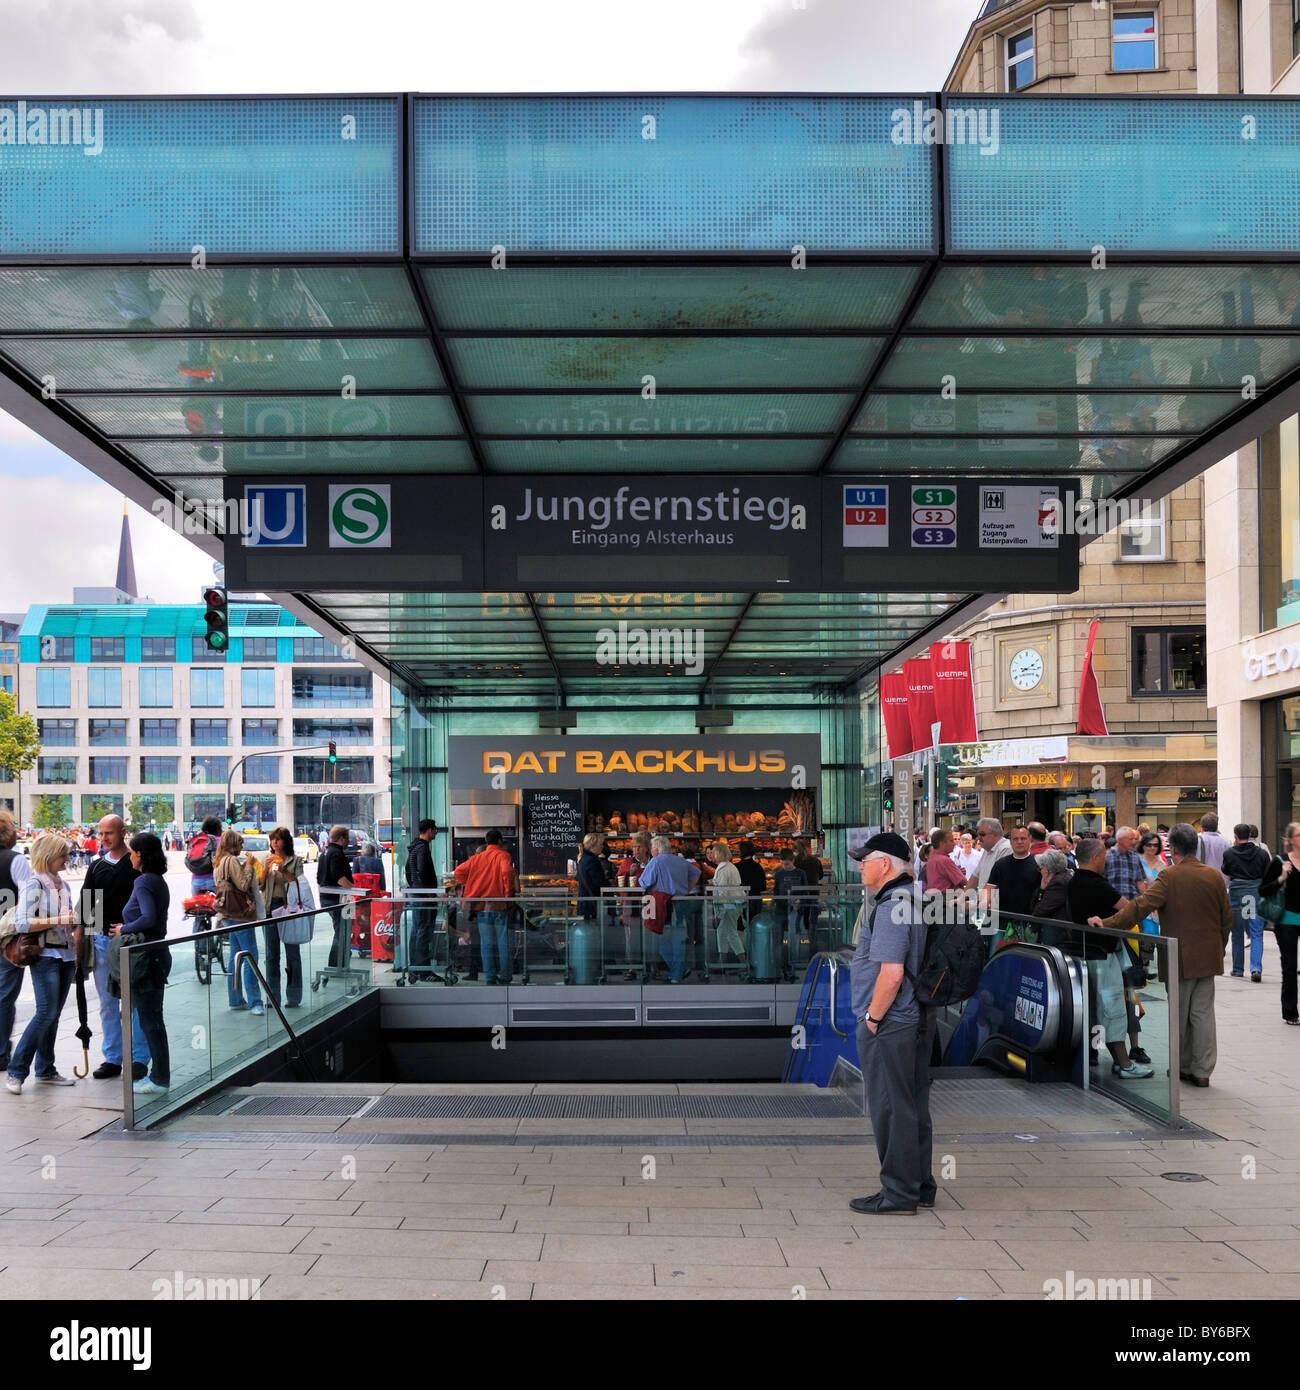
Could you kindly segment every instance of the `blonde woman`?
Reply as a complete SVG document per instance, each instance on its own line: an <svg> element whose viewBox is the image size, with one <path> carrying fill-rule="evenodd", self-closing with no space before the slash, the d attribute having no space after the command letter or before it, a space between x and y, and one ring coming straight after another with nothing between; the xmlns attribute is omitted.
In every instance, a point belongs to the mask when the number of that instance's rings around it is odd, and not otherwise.
<svg viewBox="0 0 1300 1390"><path fill-rule="evenodd" d="M258 865L253 855L243 855L243 837L237 832L228 828L221 836L213 861L213 874L224 927L233 928L228 941L229 958L232 962L239 952L246 951L253 962L259 961L255 923L262 915ZM227 976L228 1004L231 1010L246 1010L255 1015L263 1015L265 1011L256 975L246 960L238 973L231 969ZM252 906L236 911L221 903L223 895L230 888L246 896ZM240 975L247 981L245 989L241 992Z"/></svg>
<svg viewBox="0 0 1300 1390"><path fill-rule="evenodd" d="M302 1006L303 978L300 944L282 941L279 924L272 914L279 908L292 912L308 909L314 905L306 879L304 861L294 853L293 838L288 828L280 826L272 830L269 837L270 852L264 864L263 875L263 892L268 919L262 927L267 957L266 979L270 995L279 1003L281 976L280 960L282 945L285 959L286 989L284 1003L289 1009Z"/></svg>
<svg viewBox="0 0 1300 1390"><path fill-rule="evenodd" d="M37 1082L53 1085L75 1085L75 1080L61 1076L54 1065L53 1054L59 1019L74 977L81 936L71 894L60 874L67 868L72 847L62 836L45 835L32 846L30 875L20 891L16 905L15 928L20 933L44 932L44 950L29 966L37 1009L8 1061L6 1090L20 1095L34 1056L38 1059Z"/></svg>
<svg viewBox="0 0 1300 1390"><path fill-rule="evenodd" d="M732 851L728 844L720 840L712 848L712 856L717 867L711 882L711 891L715 904L718 958L720 962L724 952L730 951L737 960L745 958L745 949L738 930L740 906L748 896L748 890L743 884L738 870L733 863Z"/></svg>
<svg viewBox="0 0 1300 1390"><path fill-rule="evenodd" d="M1282 918L1274 927L1281 960L1281 1006L1283 1021L1290 1026L1300 1026L1300 1011L1297 1007L1297 945L1300 938L1300 822L1287 824L1284 834L1281 857L1273 859L1260 884L1259 894L1266 895L1281 881L1285 907Z"/></svg>

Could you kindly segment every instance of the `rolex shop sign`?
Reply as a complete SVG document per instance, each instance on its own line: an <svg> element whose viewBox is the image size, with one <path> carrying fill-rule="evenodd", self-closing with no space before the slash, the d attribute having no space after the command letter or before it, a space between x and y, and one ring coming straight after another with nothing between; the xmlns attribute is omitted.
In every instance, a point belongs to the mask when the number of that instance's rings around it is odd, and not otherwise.
<svg viewBox="0 0 1300 1390"><path fill-rule="evenodd" d="M712 737L586 737L569 735L552 739L455 736L448 738L448 785L455 790L483 788L616 788L749 787L802 789L815 787L820 781L820 740L814 735L732 735Z"/></svg>

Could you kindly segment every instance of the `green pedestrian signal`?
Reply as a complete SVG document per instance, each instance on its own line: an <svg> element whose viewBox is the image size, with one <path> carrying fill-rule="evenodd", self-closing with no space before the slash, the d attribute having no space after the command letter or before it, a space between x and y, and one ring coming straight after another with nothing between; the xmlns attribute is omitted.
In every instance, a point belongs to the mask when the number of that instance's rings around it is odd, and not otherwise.
<svg viewBox="0 0 1300 1390"><path fill-rule="evenodd" d="M220 652L227 652L229 644L229 610L226 590L222 588L212 587L204 590L205 616L206 631L204 640L209 649Z"/></svg>

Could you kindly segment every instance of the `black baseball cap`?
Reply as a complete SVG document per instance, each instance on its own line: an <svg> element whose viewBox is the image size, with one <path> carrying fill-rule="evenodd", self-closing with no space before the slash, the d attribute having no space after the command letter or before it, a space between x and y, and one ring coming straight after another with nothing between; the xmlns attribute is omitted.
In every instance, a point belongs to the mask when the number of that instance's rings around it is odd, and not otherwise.
<svg viewBox="0 0 1300 1390"><path fill-rule="evenodd" d="M911 851L903 837L893 832L881 832L871 837L859 850L849 850L849 857L859 861L863 860L870 854L879 852L891 855L907 863L911 862Z"/></svg>

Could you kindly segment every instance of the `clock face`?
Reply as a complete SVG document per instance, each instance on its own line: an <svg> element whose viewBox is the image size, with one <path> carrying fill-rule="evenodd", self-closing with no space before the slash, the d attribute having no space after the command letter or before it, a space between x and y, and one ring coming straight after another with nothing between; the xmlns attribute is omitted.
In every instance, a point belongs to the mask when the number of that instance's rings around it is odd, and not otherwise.
<svg viewBox="0 0 1300 1390"><path fill-rule="evenodd" d="M1016 652L1010 662L1009 673L1012 684L1017 690L1027 692L1036 688L1042 681L1044 674L1044 662L1041 653L1034 648L1028 647Z"/></svg>

